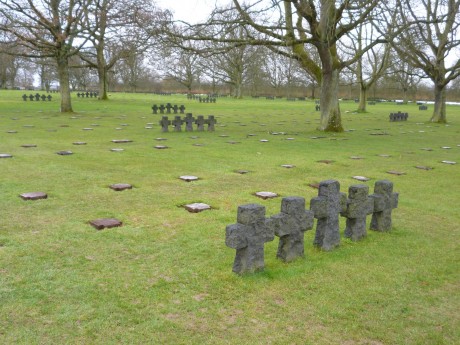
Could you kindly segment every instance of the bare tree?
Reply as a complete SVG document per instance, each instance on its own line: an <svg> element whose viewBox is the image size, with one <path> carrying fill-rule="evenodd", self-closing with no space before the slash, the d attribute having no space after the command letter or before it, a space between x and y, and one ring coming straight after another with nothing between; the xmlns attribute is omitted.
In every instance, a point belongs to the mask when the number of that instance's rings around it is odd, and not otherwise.
<svg viewBox="0 0 460 345"><path fill-rule="evenodd" d="M406 61L400 59L399 56L395 56L390 59L390 63L388 71L388 79L397 85L398 90L402 91L402 99L404 103L407 103L409 99L409 95L412 94L415 100L417 88L420 83L422 79L423 74L421 70L418 70Z"/></svg>
<svg viewBox="0 0 460 345"><path fill-rule="evenodd" d="M460 76L460 61L458 53L460 49L460 0L424 0L420 1L406 0L400 0L398 6L399 21L402 26L410 26L408 30L403 31L393 43L393 47L399 54L401 58L416 68L421 70L434 84L434 99L435 103L431 121L439 123L446 123L447 119L446 112L446 88L449 83ZM449 55L455 55L454 60L450 62L446 61Z"/></svg>
<svg viewBox="0 0 460 345"><path fill-rule="evenodd" d="M79 45L75 44L75 38L82 32L81 19L85 9L93 0L43 0L39 2L31 0L0 0L0 13L2 17L0 24L0 29L13 35L16 39L16 44L25 48L27 52L22 54L32 58L45 58L49 57L55 59L59 78L61 97L61 112L72 112L69 82L69 58L77 53L85 41L81 41Z"/></svg>
<svg viewBox="0 0 460 345"><path fill-rule="evenodd" d="M93 46L89 48L87 47L81 51L81 57L88 65L88 66L97 70L99 79L99 99L104 100L108 100L108 73L114 66L116 62L124 58L129 59L134 46L141 52L145 50L150 38L148 32L153 33L156 31L152 28L161 16L161 12L157 11L152 2L148 0L131 0L127 1L105 0L93 0L92 6L87 7L85 12L84 23L87 28L90 28L89 40Z"/></svg>
<svg viewBox="0 0 460 345"><path fill-rule="evenodd" d="M303 69L317 80L321 87L321 115L320 130L329 131L343 131L338 96L339 73L346 67L354 63L369 49L380 41L369 42L357 55L345 60L339 55L338 45L345 35L359 25L370 21L377 13L378 6L383 0L344 0L340 1L332 0L286 0L282 1L266 0L261 0L251 4L243 4L238 0L233 0L234 10L238 11L239 17L225 20L220 16L213 15L206 24L195 25L193 35L178 35L183 39L217 40L235 46L247 44L269 46L280 54L290 56L299 61ZM240 26L246 29L247 35L243 37L230 37L226 35L229 25L233 27ZM320 63L316 62L311 53L312 49L318 52ZM215 34L210 36L203 35L205 26ZM215 10L214 14L225 12L230 10ZM254 35L248 28L258 31L258 35ZM285 48L291 49L288 55Z"/></svg>
<svg viewBox="0 0 460 345"><path fill-rule="evenodd" d="M9 87L14 88L16 83L16 79L19 69L21 65L21 61L20 57L11 54L11 48L8 44L4 44L0 43L0 89L6 89L9 85Z"/></svg>
<svg viewBox="0 0 460 345"><path fill-rule="evenodd" d="M373 38L375 30L372 25L366 26L362 24L356 28L356 30L349 33L350 45L344 50L349 52L351 56L361 55L361 56L354 65L348 67L356 77L356 80L360 88L359 102L358 107L358 112L365 112L367 103L368 93L372 86L383 76L387 69L390 55L391 47L389 43L385 43L372 47L364 53L361 53L364 46L376 39Z"/></svg>
<svg viewBox="0 0 460 345"><path fill-rule="evenodd" d="M169 47L163 46L161 54L154 53L152 59L158 60L154 62L158 65L158 69L162 70L165 78L169 78L174 80L186 88L188 93L192 93L192 88L195 83L199 82L203 67L207 63L201 63L202 56L196 52L196 48L190 47L190 49L183 49L175 47ZM159 62L157 57L160 57Z"/></svg>

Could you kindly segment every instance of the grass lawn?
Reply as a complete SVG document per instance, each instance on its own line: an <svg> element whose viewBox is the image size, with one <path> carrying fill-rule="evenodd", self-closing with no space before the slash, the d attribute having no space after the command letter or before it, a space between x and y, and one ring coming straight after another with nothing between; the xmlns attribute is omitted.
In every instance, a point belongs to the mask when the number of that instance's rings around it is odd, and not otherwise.
<svg viewBox="0 0 460 345"><path fill-rule="evenodd" d="M347 344L460 344L459 301L460 107L448 106L448 126L428 123L432 111L418 111L418 106L383 103L368 107L367 114L355 114L355 102L341 103L343 122L348 132L329 135L316 130L320 118L313 102L257 99L218 99L217 104L203 104L178 96L112 94L109 102L73 97L74 114L59 114L59 94L50 102L23 102L20 91L0 91L0 153L12 154L13 158L0 158L0 344ZM384 234L370 231L366 239L356 243L343 238L340 247L329 253L313 248L314 229L305 234L305 258L286 264L276 259L278 239L265 245L265 272L241 277L231 272L235 251L225 246L225 226L236 222L237 206L249 203L264 204L268 216L278 213L282 196L303 196L309 202L318 192L308 185L332 178L340 181L342 192L358 182L351 177L356 175L367 176L371 193L376 180L388 179L394 182L394 190L400 193L399 206L393 213L393 230ZM150 114L152 104L184 104L193 115L217 116L216 132L162 133L158 122L162 116ZM124 222L122 227L97 231L87 223L92 219L114 217ZM180 206L199 201L212 205L213 210L192 214ZM48 193L47 200L23 201L18 194L39 191ZM410 113L407 122L389 123L388 114L399 110ZM258 191L273 191L281 197L263 201L252 195ZM118 193L107 187L115 183L130 183L135 188ZM200 180L188 183L177 179L181 175L196 175ZM75 154L61 157L56 151L70 150ZM387 174L391 170L406 173L400 176ZM117 139L130 139L129 143L112 143ZM457 161L456 165L442 164L442 160ZM170 147L162 151L154 148L158 144ZM294 169L282 168L281 164L294 164ZM249 174L234 173L239 169L249 170ZM418 169L414 166L429 166L432 170ZM124 148L123 152L112 152L111 148ZM72 145L81 140L87 145ZM332 159L331 165L319 162ZM346 227L342 217L341 232ZM37 147L24 148L27 143Z"/></svg>

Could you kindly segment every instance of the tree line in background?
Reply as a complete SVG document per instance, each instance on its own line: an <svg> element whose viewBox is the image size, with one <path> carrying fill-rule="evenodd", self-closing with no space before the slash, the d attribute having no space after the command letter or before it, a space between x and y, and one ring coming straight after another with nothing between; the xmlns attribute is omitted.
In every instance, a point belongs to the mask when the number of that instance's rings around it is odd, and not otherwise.
<svg viewBox="0 0 460 345"><path fill-rule="evenodd" d="M341 0L264 0L245 3L235 0L214 9L205 22L193 25L175 20L169 11L156 7L154 2L147 0L116 1L112 0L0 0L0 88L29 87L38 79L42 89L59 88L61 95L61 112L72 112L70 90L97 89L101 100L108 100L108 91L214 93L225 93L237 98L260 95L319 98L321 103L321 129L327 131L342 131L339 98L359 98L358 111L365 112L368 98L395 98L405 100L430 99L435 101L431 122L446 123L446 99L455 100L460 99L460 0Z"/></svg>

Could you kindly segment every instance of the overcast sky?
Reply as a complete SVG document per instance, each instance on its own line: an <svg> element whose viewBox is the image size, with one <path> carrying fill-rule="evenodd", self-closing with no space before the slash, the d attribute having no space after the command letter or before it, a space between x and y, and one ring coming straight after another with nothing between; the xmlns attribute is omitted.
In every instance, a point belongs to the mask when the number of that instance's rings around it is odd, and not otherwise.
<svg viewBox="0 0 460 345"><path fill-rule="evenodd" d="M155 0L155 3L160 7L164 9L170 9L174 14L174 18L177 20L182 20L190 22L196 22L201 21L207 18L210 13L214 8L216 3L219 4L226 4L230 2L230 0Z"/></svg>

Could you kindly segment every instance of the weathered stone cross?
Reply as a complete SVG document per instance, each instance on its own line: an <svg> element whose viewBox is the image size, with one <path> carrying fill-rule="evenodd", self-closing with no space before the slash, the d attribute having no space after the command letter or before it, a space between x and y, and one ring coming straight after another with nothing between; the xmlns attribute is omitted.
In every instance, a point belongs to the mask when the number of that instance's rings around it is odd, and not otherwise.
<svg viewBox="0 0 460 345"><path fill-rule="evenodd" d="M366 216L372 213L374 208L374 199L369 196L369 188L367 185L359 184L357 185L353 185L349 187L348 197L346 207L346 209L340 214L344 217L346 217L346 228L344 234L345 237L349 238L353 241L357 241L366 236L367 235L366 226Z"/></svg>
<svg viewBox="0 0 460 345"><path fill-rule="evenodd" d="M318 219L316 229L315 238L313 244L327 251L331 250L340 244L339 219L339 213L345 210L346 204L346 194L340 192L340 185L338 181L334 180L325 180L320 183L319 188L318 197L311 199L310 208L314 213L314 217Z"/></svg>
<svg viewBox="0 0 460 345"><path fill-rule="evenodd" d="M285 262L289 262L299 257L304 257L304 232L312 229L314 220L313 211L305 210L305 199L301 197L287 197L282 199L281 208L281 212L278 214L271 217L275 222L275 235L280 238L278 248L277 257Z"/></svg>
<svg viewBox="0 0 460 345"><path fill-rule="evenodd" d="M257 204L246 204L238 207L237 222L238 223L226 226L226 245L231 248L236 249L236 254L233 266L233 272L240 274L257 272L264 269L264 243L274 240L274 221L265 218L265 207Z"/></svg>
<svg viewBox="0 0 460 345"><path fill-rule="evenodd" d="M398 204L399 194L397 193L393 193L393 183L388 180L381 180L375 182L374 188L374 192L371 196L374 200L374 207L371 222L370 229L378 231L387 231L391 230L392 226L392 221L391 217L392 209L397 208Z"/></svg>

